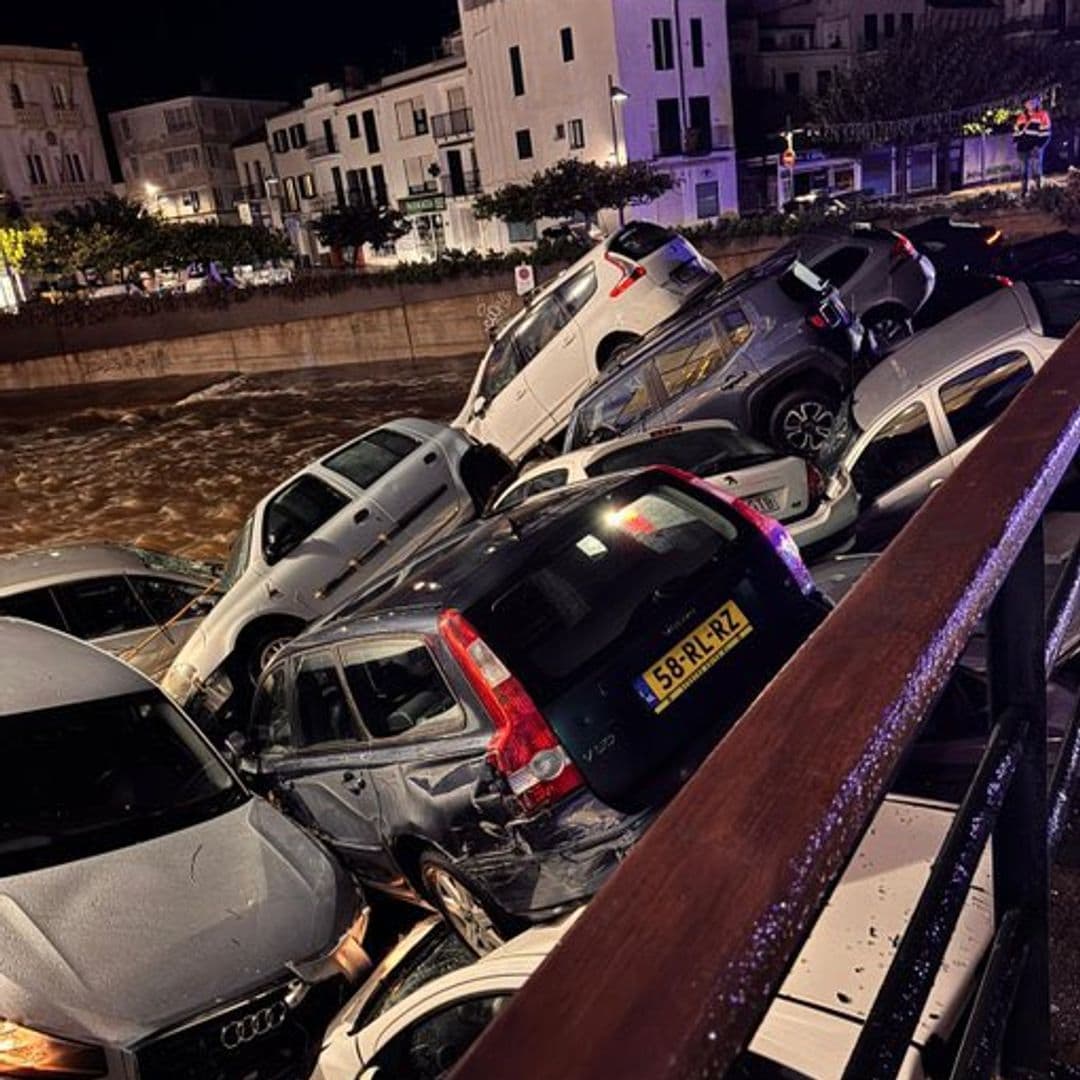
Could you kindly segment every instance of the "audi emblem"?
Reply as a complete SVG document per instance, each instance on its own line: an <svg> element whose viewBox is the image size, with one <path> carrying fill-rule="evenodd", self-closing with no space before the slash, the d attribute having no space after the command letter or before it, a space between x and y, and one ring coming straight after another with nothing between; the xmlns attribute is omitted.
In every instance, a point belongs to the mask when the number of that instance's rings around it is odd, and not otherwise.
<svg viewBox="0 0 1080 1080"><path fill-rule="evenodd" d="M220 1033L221 1044L228 1050L234 1050L267 1034L282 1025L287 1018L288 1010L284 1002L278 1002L232 1021L223 1026Z"/></svg>

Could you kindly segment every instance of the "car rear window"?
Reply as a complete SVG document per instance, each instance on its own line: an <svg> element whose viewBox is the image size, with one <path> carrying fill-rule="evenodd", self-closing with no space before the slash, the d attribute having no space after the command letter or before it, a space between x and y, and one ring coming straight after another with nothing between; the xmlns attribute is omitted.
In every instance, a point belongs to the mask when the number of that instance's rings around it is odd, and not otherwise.
<svg viewBox="0 0 1080 1080"><path fill-rule="evenodd" d="M706 476L714 469L731 470L745 468L778 458L777 453L762 443L734 429L714 428L683 431L673 434L661 435L617 449L589 465L586 471L592 477L649 465L668 465Z"/></svg>
<svg viewBox="0 0 1080 1080"><path fill-rule="evenodd" d="M657 250L669 241L674 235L671 231L652 223L644 222L633 222L621 229L610 241L609 249L612 253L639 260Z"/></svg>
<svg viewBox="0 0 1080 1080"><path fill-rule="evenodd" d="M493 650L510 666L540 707L557 697L611 651L620 649L620 638L637 620L650 618L650 599L702 570L708 563L733 557L741 545L742 528L718 510L665 483L641 491L637 484L623 487L592 502L567 519L557 538L540 548L526 564L516 569L512 584L504 584L481 600L468 615Z"/></svg>

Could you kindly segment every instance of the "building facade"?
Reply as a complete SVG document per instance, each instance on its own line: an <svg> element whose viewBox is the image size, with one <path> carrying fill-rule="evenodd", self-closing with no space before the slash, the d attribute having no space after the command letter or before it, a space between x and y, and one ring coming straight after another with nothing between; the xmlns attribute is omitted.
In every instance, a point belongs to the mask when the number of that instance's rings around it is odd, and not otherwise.
<svg viewBox="0 0 1080 1080"><path fill-rule="evenodd" d="M16 204L26 215L41 218L112 191L103 141L84 60L80 51L0 45L0 194Z"/></svg>
<svg viewBox="0 0 1080 1080"><path fill-rule="evenodd" d="M214 221L235 221L239 181L231 144L254 129L267 115L281 109L283 102L192 95L109 113L109 122L128 196L169 220Z"/></svg>

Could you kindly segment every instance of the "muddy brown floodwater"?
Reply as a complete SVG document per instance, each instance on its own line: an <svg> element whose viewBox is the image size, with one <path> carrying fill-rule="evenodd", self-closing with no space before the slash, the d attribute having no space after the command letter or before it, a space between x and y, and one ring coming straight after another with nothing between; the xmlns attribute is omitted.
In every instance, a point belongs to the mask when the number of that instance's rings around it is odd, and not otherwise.
<svg viewBox="0 0 1080 1080"><path fill-rule="evenodd" d="M224 557L235 531L261 496L305 463L368 428L393 417L412 416L449 420L459 411L476 365L476 361L374 364L222 378L218 380L180 378L22 394L0 393L0 552L70 541L101 539L131 543L206 558Z"/></svg>

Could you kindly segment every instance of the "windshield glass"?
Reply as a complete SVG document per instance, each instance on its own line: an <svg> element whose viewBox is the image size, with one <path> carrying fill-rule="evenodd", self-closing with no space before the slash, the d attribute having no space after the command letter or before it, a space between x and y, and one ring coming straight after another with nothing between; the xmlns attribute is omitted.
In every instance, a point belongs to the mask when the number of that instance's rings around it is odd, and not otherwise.
<svg viewBox="0 0 1080 1080"><path fill-rule="evenodd" d="M185 558L181 556L134 547L134 552L148 569L160 572L186 575L191 577L208 579L218 576L222 571L222 566Z"/></svg>
<svg viewBox="0 0 1080 1080"><path fill-rule="evenodd" d="M228 559L220 580L220 586L222 590L227 590L232 587L247 568L250 557L255 518L252 514L244 523L230 550Z"/></svg>
<svg viewBox="0 0 1080 1080"><path fill-rule="evenodd" d="M1063 280L1064 281L1033 282L1028 285L1038 311L1044 334L1053 338L1064 339L1080 318L1080 282Z"/></svg>
<svg viewBox="0 0 1080 1080"><path fill-rule="evenodd" d="M0 789L0 877L60 864L148 840L200 822L241 804L248 796L187 720L159 690L149 690L141 693L0 718L5 756L19 767L10 770Z"/></svg>

